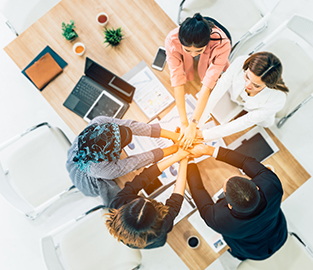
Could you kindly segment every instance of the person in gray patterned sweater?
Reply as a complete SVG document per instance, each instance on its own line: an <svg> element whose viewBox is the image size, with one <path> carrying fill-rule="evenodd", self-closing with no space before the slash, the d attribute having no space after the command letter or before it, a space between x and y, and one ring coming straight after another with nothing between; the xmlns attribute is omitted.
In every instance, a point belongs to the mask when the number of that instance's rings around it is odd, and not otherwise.
<svg viewBox="0 0 313 270"><path fill-rule="evenodd" d="M121 150L130 143L132 139L132 135L153 137L156 138L162 137L171 139L176 142L180 134L162 129L159 124L148 124L131 120L124 120L102 116L98 116L91 121L88 125L75 139L72 145L68 151L68 157L66 165L70 177L73 183L84 195L93 197L100 196L105 206L108 206L116 194L121 190L114 180L116 178L160 160L169 155L173 154L178 150L178 146L175 144L164 149L158 148L142 153L130 156L124 159L120 159Z"/></svg>

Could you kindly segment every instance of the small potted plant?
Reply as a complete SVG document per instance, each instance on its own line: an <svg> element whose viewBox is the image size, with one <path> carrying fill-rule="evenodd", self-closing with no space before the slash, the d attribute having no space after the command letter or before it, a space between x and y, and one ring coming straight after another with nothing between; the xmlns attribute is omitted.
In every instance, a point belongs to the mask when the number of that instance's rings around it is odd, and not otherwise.
<svg viewBox="0 0 313 270"><path fill-rule="evenodd" d="M123 38L122 30L120 26L119 28L115 29L114 28L110 29L105 28L105 30L104 35L105 33L105 39L103 43L108 43L107 47L108 46L110 45L112 48L116 46L120 43Z"/></svg>
<svg viewBox="0 0 313 270"><path fill-rule="evenodd" d="M71 42L77 38L78 36L78 35L74 29L75 28L74 21L72 20L70 20L70 24L65 24L63 21L62 25L62 29L63 33L62 34L66 39L67 40L71 41Z"/></svg>

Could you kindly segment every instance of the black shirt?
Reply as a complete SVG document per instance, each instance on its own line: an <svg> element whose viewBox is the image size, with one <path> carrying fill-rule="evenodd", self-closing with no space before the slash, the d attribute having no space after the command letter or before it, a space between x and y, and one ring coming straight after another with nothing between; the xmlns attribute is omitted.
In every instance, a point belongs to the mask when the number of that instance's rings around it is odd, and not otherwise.
<svg viewBox="0 0 313 270"><path fill-rule="evenodd" d="M252 158L243 155L228 149L220 148L217 159L244 170L244 171L259 188L261 199L259 204L255 211L249 215L237 212L228 208L228 204L225 198L221 199L215 205L203 185L200 177L193 177L194 173L190 170L196 170L192 167L188 169L188 182L193 197L200 212L201 216L209 227L222 234L224 239L231 249L231 254L236 257L242 260L247 259L262 260L268 258L284 244L287 238L287 227L284 215L280 207L283 194L282 184L276 174Z"/></svg>
<svg viewBox="0 0 313 270"><path fill-rule="evenodd" d="M161 174L160 170L158 169L157 165L153 165L148 168L144 169L142 173L135 177L131 182L127 182L122 190L118 193L110 204L110 208L114 208L117 209L126 204L141 196L137 195L140 190L149 184L157 177ZM167 233L171 231L173 227L173 222L175 218L178 214L180 210L183 200L183 196L174 192L166 202L166 204L169 208L168 214L164 217L162 225L161 233L157 236L152 235L148 236L148 245L143 249L148 249L155 248L163 246L166 242L167 238ZM138 248L135 246L130 246L133 248Z"/></svg>

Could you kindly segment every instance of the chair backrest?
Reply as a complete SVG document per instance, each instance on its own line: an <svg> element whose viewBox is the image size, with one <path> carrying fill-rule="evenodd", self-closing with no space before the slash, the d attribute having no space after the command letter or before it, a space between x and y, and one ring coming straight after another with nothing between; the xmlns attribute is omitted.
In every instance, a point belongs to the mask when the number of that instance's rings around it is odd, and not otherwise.
<svg viewBox="0 0 313 270"><path fill-rule="evenodd" d="M72 186L72 184L65 167L67 155L67 151L70 147L70 143L65 135L57 128L43 126L22 137L0 152L2 168L0 172L0 192L13 206L26 215L32 215L44 205L51 200L57 195Z"/></svg>
<svg viewBox="0 0 313 270"><path fill-rule="evenodd" d="M55 270L50 265L51 258L56 255L50 254L54 252L60 256L59 260L62 264L63 269L67 269L84 270L88 269L97 270L103 269L112 270L129 270L138 266L141 261L141 252L137 249L132 249L121 243L111 236L106 227L104 214L108 212L106 209L100 209L84 217L77 221L73 222L67 226L61 226L63 227L51 236L59 242L54 242L55 246L59 247L59 250L55 250L51 249L51 243L48 243L47 238L43 239L43 250L49 250L49 253L45 252L44 253L46 264L48 269ZM58 260L53 259L52 263Z"/></svg>
<svg viewBox="0 0 313 270"><path fill-rule="evenodd" d="M238 0L229 1L227 0L186 0L183 5L183 8L180 15L180 22L182 22L185 18L193 16L195 13L199 12L203 16L207 16L215 19L224 25L230 32L232 36L234 44L255 24L263 17L260 12L253 2L254 1ZM240 8L240 7L244 6L244 9ZM247 13L250 16L246 16Z"/></svg>
<svg viewBox="0 0 313 270"><path fill-rule="evenodd" d="M286 243L274 254L269 258L261 261L247 260L241 262L237 269L238 270L258 270L281 269L287 270L302 269L313 269L313 259L308 252L303 244L294 236L289 234Z"/></svg>
<svg viewBox="0 0 313 270"><path fill-rule="evenodd" d="M287 87L289 88L289 92L287 95L287 101L284 107L276 116L280 118L285 116L289 113L303 101L313 92L312 88L313 84L312 69L313 71L313 21L298 15L294 15L291 19L283 23L273 32L257 46L255 51L269 51L273 53L281 60L283 67L283 78Z"/></svg>
<svg viewBox="0 0 313 270"><path fill-rule="evenodd" d="M59 0L5 0L1 2L0 9L1 13L5 16L10 23L18 34L20 34L35 22L47 12L55 5L61 1Z"/></svg>

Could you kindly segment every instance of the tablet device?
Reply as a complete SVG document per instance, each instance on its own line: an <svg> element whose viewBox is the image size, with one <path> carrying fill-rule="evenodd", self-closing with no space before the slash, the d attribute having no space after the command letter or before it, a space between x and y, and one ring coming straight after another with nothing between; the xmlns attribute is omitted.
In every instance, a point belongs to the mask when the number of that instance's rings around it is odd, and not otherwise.
<svg viewBox="0 0 313 270"><path fill-rule="evenodd" d="M259 132L249 139L242 140L242 144L238 147L233 150L237 152L254 158L258 161L261 162L274 153L273 149L270 146Z"/></svg>
<svg viewBox="0 0 313 270"><path fill-rule="evenodd" d="M142 190L143 194L147 197L149 196L156 191L163 185L161 181L157 178L155 179L148 185L144 188Z"/></svg>
<svg viewBox="0 0 313 270"><path fill-rule="evenodd" d="M112 117L116 117L121 110L124 106L124 103L123 103L119 100L109 93L105 91L103 91L95 101L94 103L87 112L84 117L85 121L89 122L94 118L101 115L104 116Z"/></svg>

